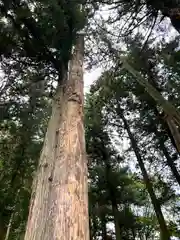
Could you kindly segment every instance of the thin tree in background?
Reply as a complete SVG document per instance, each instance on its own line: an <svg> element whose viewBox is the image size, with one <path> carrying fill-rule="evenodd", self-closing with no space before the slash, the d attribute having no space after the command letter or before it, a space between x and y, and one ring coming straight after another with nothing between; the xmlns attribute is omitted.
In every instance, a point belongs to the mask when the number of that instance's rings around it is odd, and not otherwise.
<svg viewBox="0 0 180 240"><path fill-rule="evenodd" d="M168 125L175 142L178 152L180 152L180 133L178 129L179 126L180 128L180 115L179 111L175 108L173 104L166 100L158 91L154 86L141 76L141 74L136 71L129 63L125 62L124 65L127 70L128 71L133 75L139 84L143 86L149 95L162 107L165 114L165 116L164 118Z"/></svg>
<svg viewBox="0 0 180 240"><path fill-rule="evenodd" d="M147 80L141 74L141 73L136 70L132 64L128 61L127 57L124 56L124 53L120 52L113 47L112 43L105 33L103 33L101 37L101 38L106 44L110 53L111 57L115 58L116 66L118 68L122 67L127 70L130 74L132 74L134 78L146 91L157 103L160 107L161 106L165 114L164 118L168 125L175 142L178 151L180 152L180 133L178 127L180 127L180 113L176 107L169 101L165 99L157 89Z"/></svg>
<svg viewBox="0 0 180 240"><path fill-rule="evenodd" d="M64 76L63 84L59 85L57 90L52 109L52 114L46 135L42 152L32 195L27 226L25 240L39 240L76 239L89 240L88 198L86 158L83 119L83 62L84 40L84 36L79 34L74 51L73 57L71 61L70 68L68 76Z"/></svg>
<svg viewBox="0 0 180 240"><path fill-rule="evenodd" d="M180 175L177 168L175 163L170 155L168 150L162 138L162 136L158 130L156 126L155 125L154 130L155 132L158 137L158 141L160 148L164 155L166 159L167 164L171 170L172 173L174 178L180 186Z"/></svg>
<svg viewBox="0 0 180 240"><path fill-rule="evenodd" d="M163 215L161 209L161 207L158 201L154 192L152 184L149 178L140 153L139 150L138 146L134 137L130 129L130 127L125 117L124 116L122 111L118 107L118 112L124 124L124 126L129 136L133 150L134 150L137 160L143 176L144 181L150 197L159 223L161 236L161 240L168 240L170 239L170 235L168 229Z"/></svg>

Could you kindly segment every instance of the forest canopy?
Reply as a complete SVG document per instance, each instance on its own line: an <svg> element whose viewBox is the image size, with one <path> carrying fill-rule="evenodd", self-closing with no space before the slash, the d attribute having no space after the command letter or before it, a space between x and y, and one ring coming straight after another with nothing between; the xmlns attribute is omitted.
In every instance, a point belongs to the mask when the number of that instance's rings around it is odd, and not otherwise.
<svg viewBox="0 0 180 240"><path fill-rule="evenodd" d="M180 238L180 166L179 162L180 156L180 52L179 48L180 36L180 2L176 0L121 0L113 1L101 0L0 0L0 150L0 240L67 240L71 239L88 240L140 240L167 240ZM89 90L83 97L83 72L93 71L100 67L102 72L91 85Z"/></svg>

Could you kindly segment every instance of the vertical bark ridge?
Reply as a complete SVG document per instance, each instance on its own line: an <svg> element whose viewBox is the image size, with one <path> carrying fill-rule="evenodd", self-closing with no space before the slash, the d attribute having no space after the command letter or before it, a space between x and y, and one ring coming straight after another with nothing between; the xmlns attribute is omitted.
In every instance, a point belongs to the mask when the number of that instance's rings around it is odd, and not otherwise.
<svg viewBox="0 0 180 240"><path fill-rule="evenodd" d="M133 135L131 131L127 121L119 107L118 112L124 124L124 126L129 136L131 143L133 149L137 159L139 166L141 170L144 181L148 192L151 199L152 205L153 205L160 228L160 239L163 240L170 240L170 234L166 224L166 222L163 215L159 201L158 201L154 192L152 184L149 178L148 174L144 165L143 159L141 157L139 150L139 148Z"/></svg>
<svg viewBox="0 0 180 240"><path fill-rule="evenodd" d="M52 183L53 187L51 193L52 202L50 217L50 222L49 226L54 225L51 229L51 233L52 239L67 239L78 240L82 239L84 240L89 239L89 227L87 199L88 199L87 188L87 175L86 158L83 119L83 38L81 35L78 40L70 66L69 77L64 94L62 110L61 126L59 129L59 138L57 158L55 164ZM45 240L49 238L44 237Z"/></svg>
<svg viewBox="0 0 180 240"><path fill-rule="evenodd" d="M60 104L62 97L62 87L58 87L56 95L53 104L52 109L52 113L51 117L49 121L48 127L44 142L43 148L41 154L38 168L33 182L33 186L30 206L28 219L25 237L25 239L41 239L42 232L45 228L45 225L48 214L48 207L50 184L49 178L51 175L52 170L54 161L54 143L55 141L54 136L59 120L60 122L61 109Z"/></svg>
<svg viewBox="0 0 180 240"><path fill-rule="evenodd" d="M69 77L60 92L57 93L57 101L55 101L54 110L49 125L45 140L43 149L40 160L40 164L37 175L37 180L34 201L32 196L30 215L27 226L25 240L89 240L88 198L87 177L87 169L85 145L83 118L83 51L84 47L83 36L79 36L77 42L70 66Z"/></svg>

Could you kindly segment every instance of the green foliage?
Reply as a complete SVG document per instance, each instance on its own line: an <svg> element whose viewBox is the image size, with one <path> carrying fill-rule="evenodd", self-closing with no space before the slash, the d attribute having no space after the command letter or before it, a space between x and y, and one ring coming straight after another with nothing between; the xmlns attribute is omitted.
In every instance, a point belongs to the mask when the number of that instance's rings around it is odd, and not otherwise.
<svg viewBox="0 0 180 240"><path fill-rule="evenodd" d="M136 175L131 173L130 168L122 166L124 159L117 154L111 143L106 126L106 115L102 114L102 110L105 103L99 95L103 92L99 91L87 96L87 101L85 106L86 114L86 119L85 123L86 129L86 133L87 151L89 159L89 175L90 179L89 194L89 200L90 208L89 206L91 225L91 232L95 238L101 234L99 228L101 228L101 224L97 226L97 222L101 222L105 217L107 223L112 222L114 218L113 211L113 199L117 204L119 209L118 218L119 225L123 239L134 239L133 234L138 236L138 232L144 234L149 231L149 236L153 236L152 230L157 231L156 227L157 222L153 223L150 221L149 216L146 217L149 222L149 226L145 232L146 221L136 213L135 209L144 207L149 202L146 191L142 182ZM108 119L109 117L109 113L110 109L108 112Z"/></svg>
<svg viewBox="0 0 180 240"><path fill-rule="evenodd" d="M3 236L6 231L11 218L13 219L10 231L9 240L22 239L25 229L32 183L50 114L50 97L55 91L55 81L62 76L63 68L67 68L73 46L78 32L87 26L91 29L88 9L93 10L98 8L96 1L68 0L59 1L55 0L23 1L0 1L0 43L1 67L4 74L2 89L0 89L0 97L2 114L0 120L0 235L3 228ZM129 140L118 112L118 105L122 108L134 134L151 181L159 204L165 213L167 224L172 236L179 236L178 216L179 212L179 195L175 192L179 189L177 178L172 170L172 166L176 168L178 175L179 167L178 161L179 157L167 128L161 115L157 104L125 69L116 68L117 61L115 59L113 67L103 73L96 83L92 85L90 92L86 97L85 110L85 123L86 145L88 157L89 183L89 209L91 233L92 239L97 239L104 234L116 234L114 228L109 230L107 224L114 226L115 219L117 221L122 239L154 239L159 233L158 222L140 171L135 161L134 153L129 145ZM153 38L143 46L143 37L139 34L134 37L126 37L125 43L128 48L126 55L130 63L168 99L172 101L175 106L179 108L179 95L180 91L179 76L179 52L173 50L178 46L179 38L168 44L159 44L156 49L152 46ZM145 14L150 13L149 21L160 9L162 13L162 1L122 1L116 5L117 12L121 8L121 15L139 11L142 3L150 7L145 10ZM166 0L165 4L169 7L170 2ZM79 7L83 4L83 10ZM111 5L112 1L106 2ZM128 143L123 147L124 142ZM135 20L137 16L130 20Z"/></svg>
<svg viewBox="0 0 180 240"><path fill-rule="evenodd" d="M126 70L112 67L109 71L104 72L91 88L90 93L87 98L86 111L86 127L87 149L90 156L90 162L94 158L93 166L98 165L106 169L107 162L105 160L107 156L109 167L116 171L118 176L124 176L121 171L117 171L119 166L127 164L136 172L137 176L130 175L133 180L133 184L126 179L126 183L130 188L130 197L127 202L133 209L133 220L132 220L134 232L133 233L139 236L144 236L148 239L153 239L159 230L157 219L152 208L146 191L142 185L143 181L137 165L134 170L135 164L132 149L128 147L122 149L121 141L125 141L127 136L124 132L124 127L121 120L121 116L118 112L118 104L123 111L129 123L138 143L141 156L149 173L149 177L153 185L157 200L165 214L169 230L173 236L178 236L178 228L176 224L178 217L178 213L174 214L179 197L176 191L179 191L178 181L179 173L179 165L177 164L178 155L175 148L170 134L161 115L161 110L154 99L144 90ZM179 80L178 61L174 65L170 59L167 59L164 54L167 50L168 46L158 46L159 53L157 54L152 46L147 45L142 52L142 43L141 36L138 35L125 42L129 44L128 51L128 58L132 65L159 91L173 102L179 108L179 93ZM131 222L128 212L129 208L126 213L125 195L121 187L123 180L111 173L109 179L114 179L109 189L115 189L117 202L123 204L126 214L123 216L119 208L119 217L123 222L120 228L123 236L129 236L128 227L124 229L123 224ZM102 171L94 174L93 183L96 183L98 174L104 176L101 178L105 180L105 176ZM109 217L109 208L104 208L107 217L106 221L112 220L113 216ZM171 231L171 219L177 228L175 232ZM120 153L123 158L111 157ZM108 199L108 192L106 193L104 188L104 198ZM139 188L144 189L143 195L139 194ZM105 186L101 180L98 185ZM118 152L114 151L114 145L118 150ZM135 208L139 210L137 216ZM128 193L128 188L124 191ZM120 188L120 192L116 189ZM91 137L94 133L94 138ZM131 192L134 188L134 193ZM108 190L108 183L106 187ZM90 169L92 168L90 163Z"/></svg>
<svg viewBox="0 0 180 240"><path fill-rule="evenodd" d="M23 71L23 68L31 67L31 69L35 67L42 71L46 70L49 74L53 74L61 80L61 79L68 67L68 62L71 57L72 48L75 42L77 35L77 33L85 27L87 19L86 9L82 10L80 5L85 2L81 0L74 1L70 0L66 1L66 0L59 1L55 0L51 1L46 0L40 1L27 2L19 0L17 1L11 0L13 1L2 1L0 8L0 15L1 33L0 40L1 46L0 52L2 60L8 64L9 68L16 68L18 62L22 62L15 71Z"/></svg>

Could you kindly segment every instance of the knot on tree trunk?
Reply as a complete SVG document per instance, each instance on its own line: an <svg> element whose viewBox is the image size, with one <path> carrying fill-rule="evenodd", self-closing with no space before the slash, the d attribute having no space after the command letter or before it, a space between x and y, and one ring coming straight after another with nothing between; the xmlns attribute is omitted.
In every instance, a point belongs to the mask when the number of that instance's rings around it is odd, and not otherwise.
<svg viewBox="0 0 180 240"><path fill-rule="evenodd" d="M82 99L80 93L75 92L73 93L69 96L68 101L73 101L79 103L77 104L82 104Z"/></svg>

